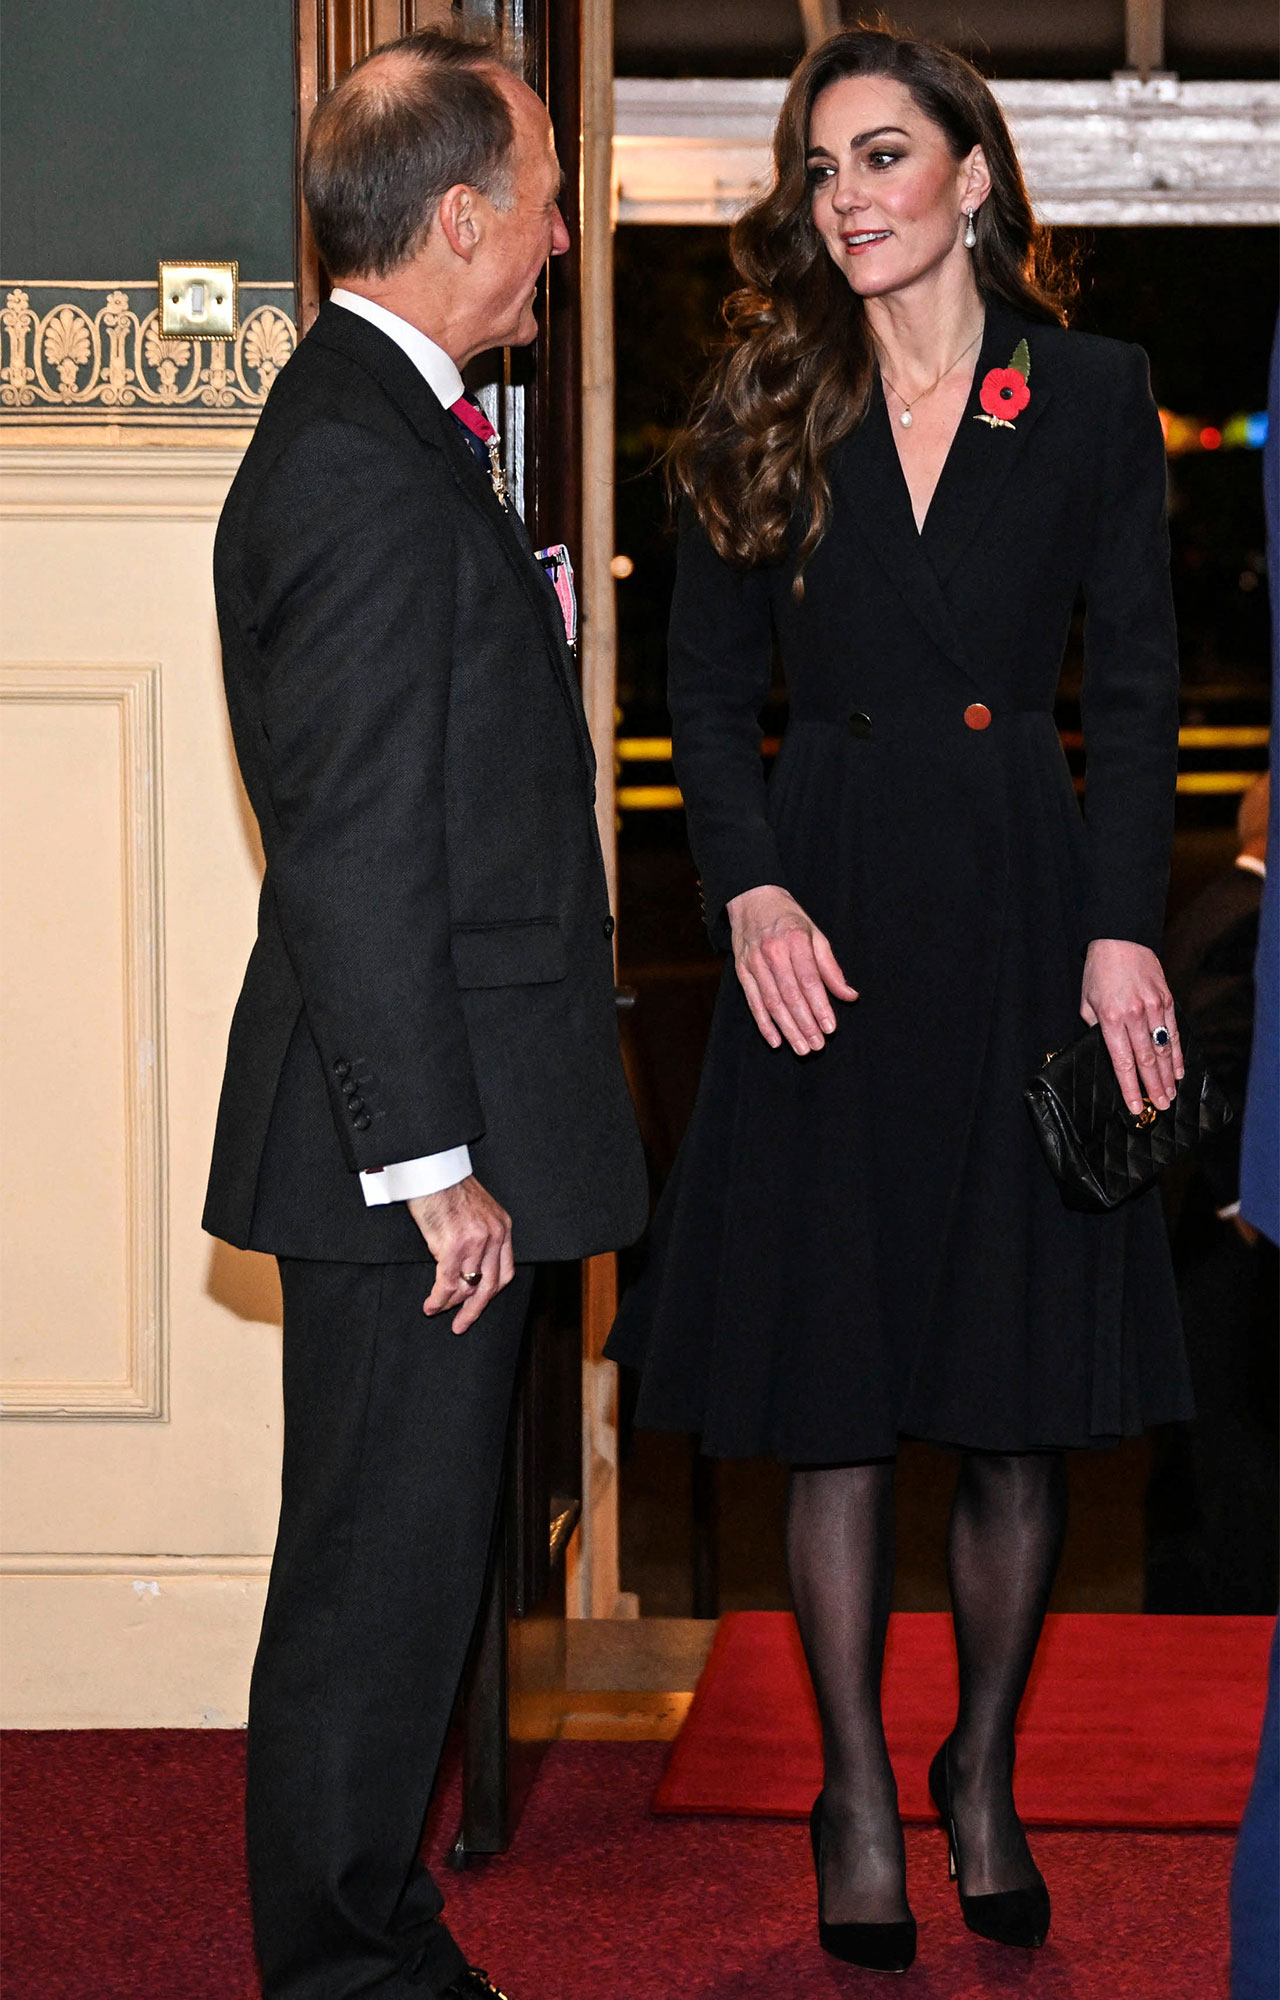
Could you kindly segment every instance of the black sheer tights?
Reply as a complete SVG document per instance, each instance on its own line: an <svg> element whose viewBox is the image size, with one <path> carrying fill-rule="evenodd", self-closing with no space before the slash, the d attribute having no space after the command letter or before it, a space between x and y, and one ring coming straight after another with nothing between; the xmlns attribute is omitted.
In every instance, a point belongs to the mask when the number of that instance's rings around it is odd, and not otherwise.
<svg viewBox="0 0 1280 2000"><path fill-rule="evenodd" d="M1063 1452L1009 1455L974 1453L963 1456L949 1523L948 1565L959 1669L959 1707L948 1756L961 1869L959 1887L970 1896L1029 1886L1038 1878L1013 1803L1014 1724L1030 1671L1062 1549L1067 1514L1067 1474Z"/></svg>
<svg viewBox="0 0 1280 2000"><path fill-rule="evenodd" d="M824 1754L824 1916L828 1922L892 1922L906 1916L905 1860L896 1789L881 1720L880 1683L893 1580L893 1461L793 1470L787 1518L787 1557L793 1600L822 1722ZM1063 1454L964 1454L949 1523L948 1559L960 1676L960 1707L951 1740L951 1771L964 1892L973 1896L1026 1885L1036 1876L1012 1801L1013 1726L1033 1658L1062 1546L1066 1512L1066 1478Z"/></svg>
<svg viewBox="0 0 1280 2000"><path fill-rule="evenodd" d="M829 1922L892 1922L906 1918L905 1857L895 1781L882 1728L880 1686L886 1631L892 1596L894 1553L893 1461L793 1470L787 1517L787 1559L792 1596L822 1722L824 1761L824 1918Z"/></svg>

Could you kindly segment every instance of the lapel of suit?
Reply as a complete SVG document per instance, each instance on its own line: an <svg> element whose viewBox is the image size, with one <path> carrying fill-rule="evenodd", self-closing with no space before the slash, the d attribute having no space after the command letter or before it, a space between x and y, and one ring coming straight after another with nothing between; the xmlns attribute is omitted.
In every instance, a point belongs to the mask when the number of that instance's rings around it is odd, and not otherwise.
<svg viewBox="0 0 1280 2000"><path fill-rule="evenodd" d="M308 337L341 352L371 373L425 443L441 452L464 501L487 526L524 591L539 622L561 692L569 708L589 772L594 776L594 758L558 600L535 555L521 519L499 502L487 472L463 438L457 424L401 349L384 332L338 306L324 305Z"/></svg>
<svg viewBox="0 0 1280 2000"><path fill-rule="evenodd" d="M1027 449L1029 440L1050 397L1050 385L1038 360L1036 326L999 300L988 304L982 347L975 370L971 394L937 486L920 537L922 549L939 583L944 586L989 515L1012 471ZM980 400L981 386L990 369L1007 369L1019 342L1025 339L1030 357L1030 401L1013 421L1013 428L993 427L985 421Z"/></svg>
<svg viewBox="0 0 1280 2000"><path fill-rule="evenodd" d="M564 619L556 593L533 550L531 539L519 514L501 504L494 491L490 475L463 438L453 418L431 397L438 429L432 440L439 443L463 495L479 512L498 539L539 620L561 689L570 709L590 768L594 776L594 754L581 703L573 657L565 635Z"/></svg>

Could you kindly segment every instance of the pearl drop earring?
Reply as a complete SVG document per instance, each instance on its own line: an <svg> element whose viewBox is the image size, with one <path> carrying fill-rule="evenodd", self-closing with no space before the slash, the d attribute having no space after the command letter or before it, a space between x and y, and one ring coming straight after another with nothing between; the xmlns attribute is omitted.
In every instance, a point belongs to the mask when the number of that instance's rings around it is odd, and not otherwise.
<svg viewBox="0 0 1280 2000"><path fill-rule="evenodd" d="M967 221L967 225L963 240L966 248L971 250L976 246L977 238L974 220L974 210L965 210Z"/></svg>

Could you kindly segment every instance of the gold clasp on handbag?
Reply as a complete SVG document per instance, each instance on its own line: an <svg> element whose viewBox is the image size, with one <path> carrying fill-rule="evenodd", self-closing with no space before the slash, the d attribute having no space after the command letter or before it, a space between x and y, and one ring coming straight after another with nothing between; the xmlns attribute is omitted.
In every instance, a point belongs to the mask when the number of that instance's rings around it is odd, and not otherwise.
<svg viewBox="0 0 1280 2000"><path fill-rule="evenodd" d="M1136 1115L1135 1123L1136 1129L1146 1129L1156 1120L1159 1114L1157 1108L1151 1099L1144 1095L1142 1111Z"/></svg>

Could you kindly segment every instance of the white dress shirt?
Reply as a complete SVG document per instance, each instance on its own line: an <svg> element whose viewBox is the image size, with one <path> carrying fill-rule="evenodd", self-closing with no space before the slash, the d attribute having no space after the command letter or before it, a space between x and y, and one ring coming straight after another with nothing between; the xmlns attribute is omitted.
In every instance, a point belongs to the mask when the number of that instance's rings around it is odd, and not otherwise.
<svg viewBox="0 0 1280 2000"><path fill-rule="evenodd" d="M446 410L464 394L463 379L450 356L418 328L369 299L340 287L331 292L329 302L355 314L381 330L402 349ZM434 1154L360 1173L360 1180L365 1202L372 1207L412 1199L439 1192L468 1178L473 1170L469 1150L465 1144Z"/></svg>

